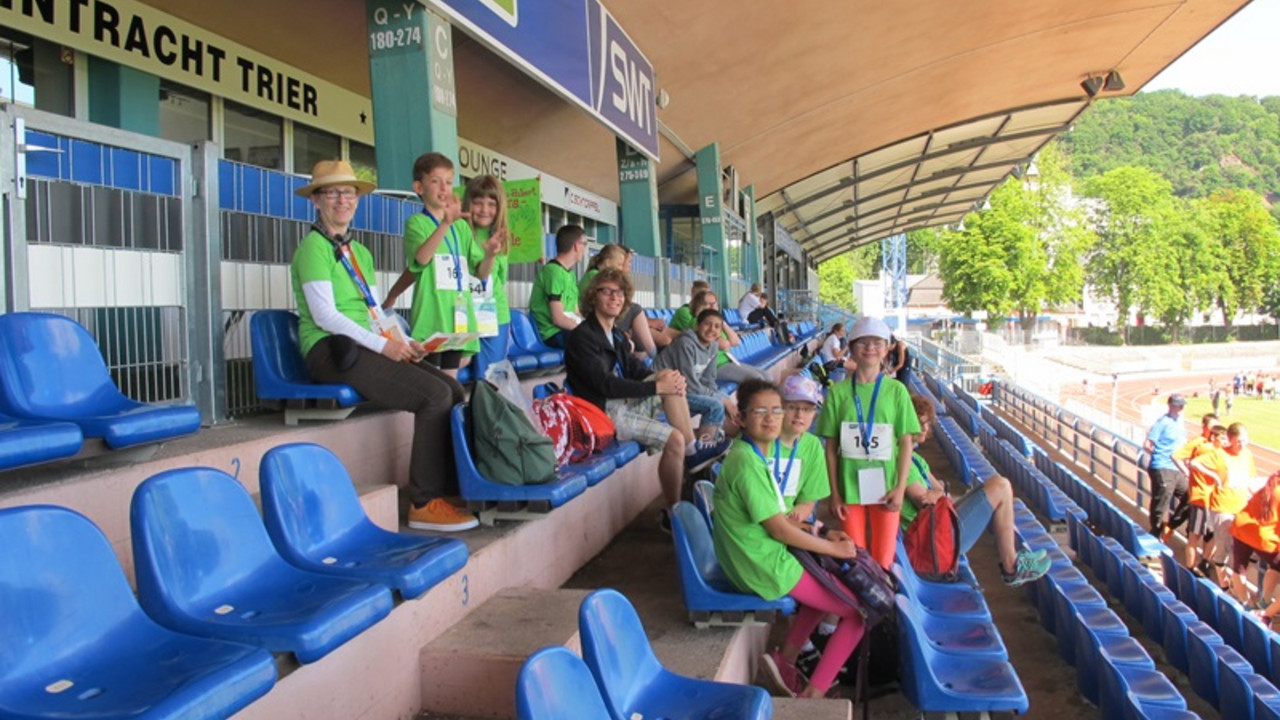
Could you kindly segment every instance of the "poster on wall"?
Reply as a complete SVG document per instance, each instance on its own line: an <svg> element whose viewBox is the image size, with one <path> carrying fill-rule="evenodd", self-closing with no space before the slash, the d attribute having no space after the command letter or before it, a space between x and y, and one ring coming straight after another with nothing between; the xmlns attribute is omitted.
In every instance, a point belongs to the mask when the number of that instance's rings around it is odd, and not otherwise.
<svg viewBox="0 0 1280 720"><path fill-rule="evenodd" d="M540 261L543 257L542 250L542 236L541 184L539 179L511 180L503 183L508 202L507 216L511 237L509 260L511 264Z"/></svg>

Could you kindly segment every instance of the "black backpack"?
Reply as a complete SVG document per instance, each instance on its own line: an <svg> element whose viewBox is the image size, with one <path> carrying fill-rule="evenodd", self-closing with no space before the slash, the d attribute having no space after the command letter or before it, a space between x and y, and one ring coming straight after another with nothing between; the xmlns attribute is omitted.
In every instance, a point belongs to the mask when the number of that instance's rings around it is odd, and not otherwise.
<svg viewBox="0 0 1280 720"><path fill-rule="evenodd" d="M475 384L470 400L471 426L471 445L477 469L486 478L494 482L507 485L543 484L556 478L556 457L552 441L534 426L524 411L501 394L494 385L486 381L480 381Z"/></svg>

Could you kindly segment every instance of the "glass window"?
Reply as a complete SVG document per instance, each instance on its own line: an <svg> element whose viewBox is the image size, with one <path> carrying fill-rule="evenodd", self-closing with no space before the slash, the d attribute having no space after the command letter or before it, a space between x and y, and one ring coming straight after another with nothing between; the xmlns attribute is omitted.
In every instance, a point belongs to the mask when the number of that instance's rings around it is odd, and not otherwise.
<svg viewBox="0 0 1280 720"><path fill-rule="evenodd" d="M225 138L224 158L271 169L283 169L283 127L280 117L228 101L225 104L224 134Z"/></svg>
<svg viewBox="0 0 1280 720"><path fill-rule="evenodd" d="M304 174L310 173L316 163L323 160L334 160L340 157L341 142L338 136L298 123L294 123L293 152L294 172Z"/></svg>
<svg viewBox="0 0 1280 720"><path fill-rule="evenodd" d="M0 98L54 113L69 116L74 115L74 55L70 49L8 29L0 28Z"/></svg>
<svg viewBox="0 0 1280 720"><path fill-rule="evenodd" d="M160 116L160 136L165 139L188 144L211 139L210 128L210 96L206 93L161 79L159 100Z"/></svg>
<svg viewBox="0 0 1280 720"><path fill-rule="evenodd" d="M378 177L375 149L373 147L352 141L349 145L349 160L358 178L377 183Z"/></svg>

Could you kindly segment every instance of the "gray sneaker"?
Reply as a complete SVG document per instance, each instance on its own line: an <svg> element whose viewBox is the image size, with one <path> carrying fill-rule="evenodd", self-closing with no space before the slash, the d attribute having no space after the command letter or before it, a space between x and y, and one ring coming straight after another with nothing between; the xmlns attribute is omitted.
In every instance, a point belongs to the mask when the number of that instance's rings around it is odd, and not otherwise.
<svg viewBox="0 0 1280 720"><path fill-rule="evenodd" d="M1021 550L1017 555L1014 574L1006 574L1001 566L1001 575L1007 587L1017 587L1036 580L1045 574L1051 566L1052 562L1045 553L1038 556Z"/></svg>

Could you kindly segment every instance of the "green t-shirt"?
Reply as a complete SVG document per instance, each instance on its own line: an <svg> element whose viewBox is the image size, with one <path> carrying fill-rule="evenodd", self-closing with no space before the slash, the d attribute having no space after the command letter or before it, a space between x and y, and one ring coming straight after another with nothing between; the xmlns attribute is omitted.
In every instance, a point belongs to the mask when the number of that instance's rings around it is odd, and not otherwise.
<svg viewBox="0 0 1280 720"><path fill-rule="evenodd" d="M860 497L858 490L858 470L880 466L884 472L886 491L895 489L897 481L898 442L903 435L920 433L920 425L906 387L891 377L883 376L872 422L878 425L889 425L892 438L885 439L889 446L888 459L874 460L862 458L863 451L853 447L850 441L860 434L854 396L855 391L853 378L836 383L830 387L818 421L817 434L824 438L845 439L840 451L839 486L842 499L846 504L858 504ZM856 391L865 413L870 412L872 395L875 383L857 383Z"/></svg>
<svg viewBox="0 0 1280 720"><path fill-rule="evenodd" d="M319 232L312 230L300 243L291 263L291 275L299 316L299 339L301 351L304 358L317 342L330 334L315 323L305 297L303 288L306 283L320 281L331 282L336 309L361 327L372 328L368 305L361 292L343 265L336 259L333 245ZM353 241L350 245L357 266L365 278L376 283L374 262L371 253L361 243Z"/></svg>
<svg viewBox="0 0 1280 720"><path fill-rule="evenodd" d="M490 274L487 280L488 286L492 288L492 294L496 304L497 320L500 325L510 323L510 312L509 301L506 288L509 272L509 253L501 253L495 255ZM475 228L473 234L475 243L481 247L483 257L483 246L488 240L491 232L486 228Z"/></svg>
<svg viewBox="0 0 1280 720"><path fill-rule="evenodd" d="M718 560L730 580L743 591L755 593L767 600L775 600L789 593L799 581L803 569L785 544L773 538L761 524L772 516L789 512L797 502L815 501L829 494L822 446L816 437L807 434L798 440L796 462L800 464L787 476L786 491L790 493L795 484L794 495L781 493L773 477L773 463L770 459L767 469L754 448L744 440L735 440L724 461L714 492L714 546ZM790 452L783 449L779 471L785 472ZM765 456L773 458L773 450L771 446Z"/></svg>
<svg viewBox="0 0 1280 720"><path fill-rule="evenodd" d="M695 328L696 320L692 313L690 306L686 304L678 308L674 314L668 325L671 329L681 332Z"/></svg>
<svg viewBox="0 0 1280 720"><path fill-rule="evenodd" d="M463 221L454 222L430 261L425 265L418 263L415 256L417 251L437 228L437 221L422 211L411 216L405 223L404 242L407 267L417 276L410 316L411 333L415 340L423 341L435 333L452 333L456 331L454 317L455 303L459 293L456 286L437 286L437 266L443 256L457 257L459 263L466 266L472 276L484 258L484 250L474 239L469 225ZM473 297L469 287L464 281L461 295L468 317L468 330L474 332L476 328ZM463 348L464 352L476 354L479 350L479 341L474 341Z"/></svg>
<svg viewBox="0 0 1280 720"><path fill-rule="evenodd" d="M536 323L540 336L544 340L551 338L561 329L552 322L549 304L550 300L559 300L565 313L577 314L579 310L579 300L578 285L573 272L552 259L540 269L535 279L529 303L530 312Z"/></svg>
<svg viewBox="0 0 1280 720"><path fill-rule="evenodd" d="M598 269L593 268L586 271L578 283L578 296L580 297L584 296L591 280L600 273Z"/></svg>
<svg viewBox="0 0 1280 720"><path fill-rule="evenodd" d="M913 453L912 464L908 478L908 485L918 485L927 490L931 489L928 478L930 468L927 462L919 453ZM904 500L901 510L901 528L905 530L917 516L919 509L912 501L909 495L904 495Z"/></svg>

